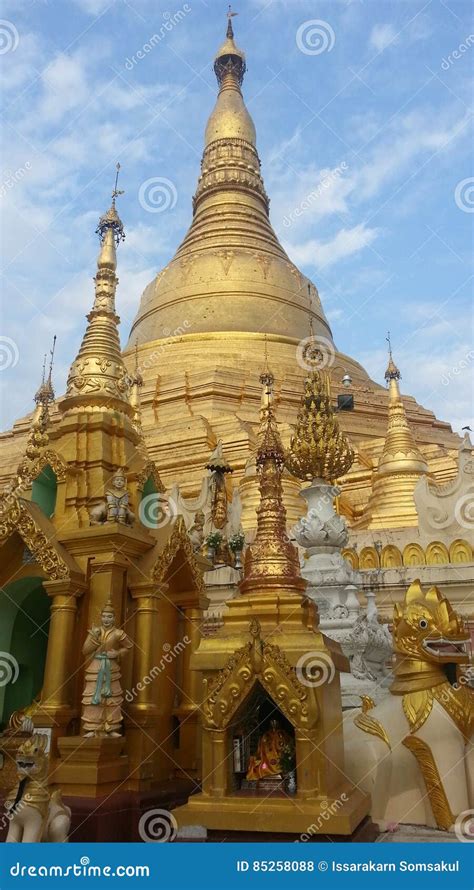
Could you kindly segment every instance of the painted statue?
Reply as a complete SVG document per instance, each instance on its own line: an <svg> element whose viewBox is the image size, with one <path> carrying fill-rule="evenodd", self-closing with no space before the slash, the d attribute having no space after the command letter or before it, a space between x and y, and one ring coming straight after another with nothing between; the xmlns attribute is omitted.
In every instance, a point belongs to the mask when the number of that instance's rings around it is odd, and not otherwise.
<svg viewBox="0 0 474 890"><path fill-rule="evenodd" d="M121 733L123 693L121 686L120 660L133 645L125 632L116 626L115 612L112 604L109 600L101 612L101 627L93 627L89 630L82 651L84 655L90 659L86 665L85 686L82 701L83 707L82 714L83 732L86 737L99 736L119 737Z"/></svg>
<svg viewBox="0 0 474 890"><path fill-rule="evenodd" d="M204 532L205 516L203 510L198 510L195 515L193 524L189 530L188 534L194 551L200 551L204 540Z"/></svg>
<svg viewBox="0 0 474 890"><path fill-rule="evenodd" d="M250 757L248 771L246 776L247 780L254 781L270 777L281 777L282 773L281 758L284 748L289 744L289 737L287 733L279 727L276 720L272 720L269 729L263 733L258 743L256 754Z"/></svg>
<svg viewBox="0 0 474 890"><path fill-rule="evenodd" d="M125 475L123 471L119 470L114 475L109 486L105 492L105 500L90 510L90 520L92 525L108 522L118 523L131 525L135 518L134 514L129 507L129 494L127 490L127 483Z"/></svg>
<svg viewBox="0 0 474 890"><path fill-rule="evenodd" d="M6 842L36 843L41 841L48 842L67 842L71 818L71 811L62 801L60 790L50 792L48 785L48 763L46 754L47 736L40 734L32 734L18 749L16 759L18 783L7 796L5 805L9 826Z"/></svg>
<svg viewBox="0 0 474 890"><path fill-rule="evenodd" d="M346 769L349 778L372 796L372 819L382 827L390 823L419 824L446 830L452 829L458 816L474 807L474 753L472 742L474 723L474 691L469 684L469 633L462 620L435 586L424 595L418 580L408 588L403 605L395 605L393 636L395 656L394 678L389 695L377 706L365 695L361 712L346 712L344 730Z"/></svg>

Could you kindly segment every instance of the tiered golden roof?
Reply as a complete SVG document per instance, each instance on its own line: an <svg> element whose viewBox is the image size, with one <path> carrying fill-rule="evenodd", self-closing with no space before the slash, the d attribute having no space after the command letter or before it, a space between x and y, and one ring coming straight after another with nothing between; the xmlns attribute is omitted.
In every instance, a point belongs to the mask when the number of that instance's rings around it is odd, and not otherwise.
<svg viewBox="0 0 474 890"><path fill-rule="evenodd" d="M286 459L286 465L291 474L302 480L320 479L330 482L344 475L350 468L354 460L354 452L345 436L341 431L331 405L329 377L314 368L307 376L294 434L291 439Z"/></svg>

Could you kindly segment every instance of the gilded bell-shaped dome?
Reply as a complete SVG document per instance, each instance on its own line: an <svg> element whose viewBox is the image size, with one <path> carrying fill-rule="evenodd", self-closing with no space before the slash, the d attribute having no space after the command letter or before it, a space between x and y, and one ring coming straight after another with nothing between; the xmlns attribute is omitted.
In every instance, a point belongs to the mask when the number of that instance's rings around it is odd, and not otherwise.
<svg viewBox="0 0 474 890"><path fill-rule="evenodd" d="M310 286L314 332L331 340L332 335L315 288L290 260L278 240L269 220L269 202L261 176L254 123L244 103L241 88L246 66L244 53L235 45L230 19L226 39L216 56L214 66L219 86L217 101L207 124L201 172L193 202L193 219L190 228L172 260L145 289L130 335L130 344L143 344L163 337L176 330L182 330L185 321L188 332L263 332L302 339L308 334L308 288Z"/></svg>

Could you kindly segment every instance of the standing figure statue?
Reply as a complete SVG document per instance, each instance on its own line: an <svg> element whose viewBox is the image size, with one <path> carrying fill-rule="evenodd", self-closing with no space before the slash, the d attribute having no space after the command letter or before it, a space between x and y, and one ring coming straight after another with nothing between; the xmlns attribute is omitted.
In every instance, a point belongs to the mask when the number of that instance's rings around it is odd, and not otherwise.
<svg viewBox="0 0 474 890"><path fill-rule="evenodd" d="M84 695L82 699L83 708L82 715L83 729L85 737L98 736L120 737L121 733L123 693L120 681L121 676L119 662L133 644L124 631L116 626L115 612L110 599L101 611L101 627L93 627L89 630L82 651L85 656L91 656L86 668Z"/></svg>

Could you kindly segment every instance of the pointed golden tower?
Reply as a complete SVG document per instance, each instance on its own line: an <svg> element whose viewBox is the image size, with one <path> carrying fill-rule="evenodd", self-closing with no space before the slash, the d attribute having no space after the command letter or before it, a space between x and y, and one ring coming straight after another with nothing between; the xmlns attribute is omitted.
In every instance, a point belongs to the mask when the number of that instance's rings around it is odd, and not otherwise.
<svg viewBox="0 0 474 890"><path fill-rule="evenodd" d="M393 360L390 338L388 334L389 352L389 360L385 376L389 391L388 406L388 426L383 450L373 480L372 491L365 514L358 526L372 528L397 528L418 525L418 517L412 493L421 475L428 473L428 465L416 443L408 422L404 405L400 395L399 382L401 375Z"/></svg>
<svg viewBox="0 0 474 890"><path fill-rule="evenodd" d="M100 238L100 250L97 262L97 273L95 277L95 298L92 310L87 316L88 324L78 354L71 367L68 378L66 394L59 407L63 413L71 410L104 409L113 409L132 417L134 412L129 400L129 383L121 353L118 326L120 320L115 311L115 297L118 280L116 273L117 264L116 247L125 236L123 226L115 206L116 196L123 193L117 190L118 164L117 175L110 209L101 217L96 231Z"/></svg>
<svg viewBox="0 0 474 890"><path fill-rule="evenodd" d="M241 586L241 593L248 593L254 590L278 589L282 585L295 591L303 591L307 584L301 577L297 549L290 543L286 530L286 512L282 499L282 475L285 457L271 401L269 400L263 411L263 416L256 459L256 466L259 482L260 502L257 508L257 528L255 540L247 549L244 568L244 576ZM267 380L271 376L267 373Z"/></svg>

